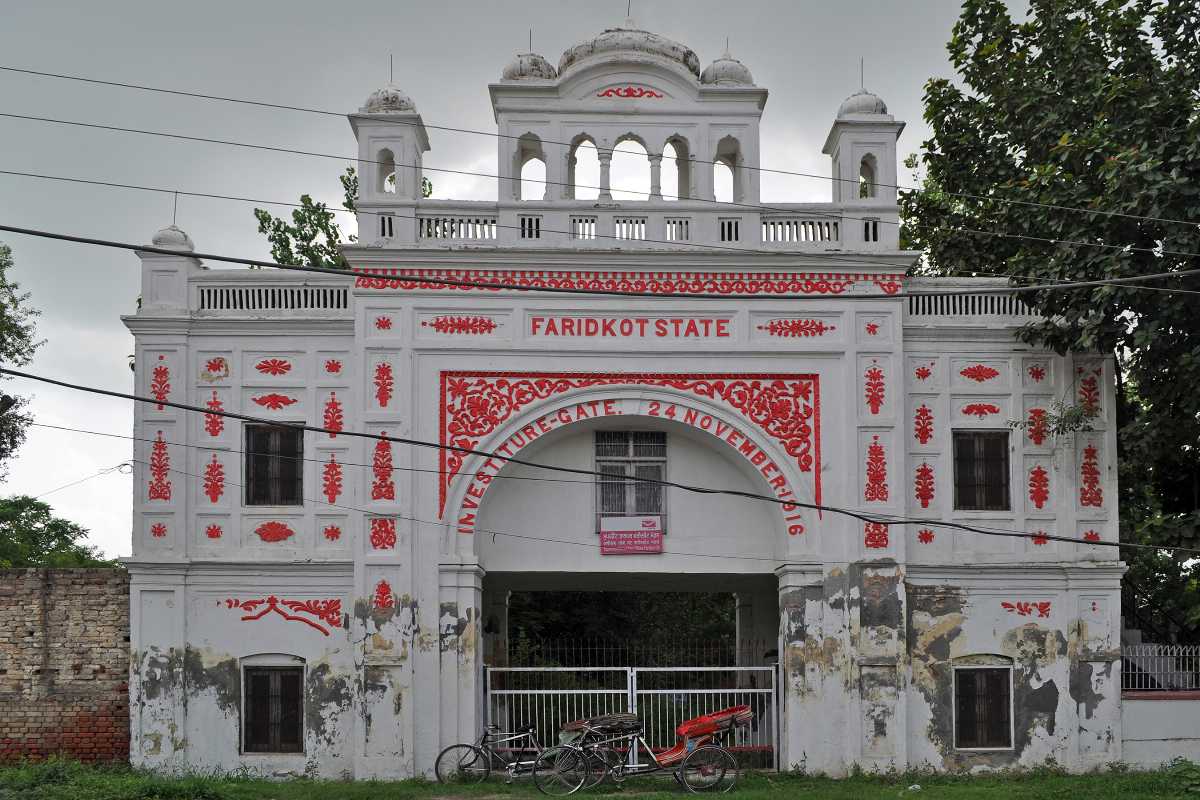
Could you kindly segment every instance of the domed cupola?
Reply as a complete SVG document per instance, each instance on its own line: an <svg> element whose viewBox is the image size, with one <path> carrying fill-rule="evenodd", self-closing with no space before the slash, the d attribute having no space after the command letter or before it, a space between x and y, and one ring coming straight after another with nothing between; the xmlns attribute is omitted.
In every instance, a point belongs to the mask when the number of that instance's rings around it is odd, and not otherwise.
<svg viewBox="0 0 1200 800"><path fill-rule="evenodd" d="M637 28L632 19L627 19L623 27L606 30L591 40L576 45L565 51L559 61L558 71L561 76L579 63L592 57L610 55L616 60L622 54L636 57L643 56L652 56L676 63L696 77L700 75L699 60L694 51L684 45L659 35Z"/></svg>
<svg viewBox="0 0 1200 800"><path fill-rule="evenodd" d="M369 114L416 112L415 104L405 92L393 84L390 83L384 87L372 93L361 108L359 112Z"/></svg>
<svg viewBox="0 0 1200 800"><path fill-rule="evenodd" d="M840 106L837 114L839 118L851 115L888 115L886 103L879 97L864 88L849 96Z"/></svg>
<svg viewBox="0 0 1200 800"><path fill-rule="evenodd" d="M554 67L542 56L536 53L526 53L517 55L502 71L502 80L522 81L527 80L554 80L558 74Z"/></svg>
<svg viewBox="0 0 1200 800"><path fill-rule="evenodd" d="M152 245L161 248L190 252L194 250L193 242L185 231L173 224L160 230L152 237Z"/></svg>
<svg viewBox="0 0 1200 800"><path fill-rule="evenodd" d="M711 63L703 72L700 77L701 83L709 85L753 85L754 81L750 70L740 61L732 57L727 47L723 55Z"/></svg>

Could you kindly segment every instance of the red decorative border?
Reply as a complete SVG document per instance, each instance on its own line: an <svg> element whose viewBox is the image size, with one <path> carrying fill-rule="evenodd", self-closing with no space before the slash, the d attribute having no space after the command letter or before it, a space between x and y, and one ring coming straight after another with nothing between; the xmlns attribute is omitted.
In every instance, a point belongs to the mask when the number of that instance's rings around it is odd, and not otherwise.
<svg viewBox="0 0 1200 800"><path fill-rule="evenodd" d="M665 96L661 93L647 87L628 85L623 87L609 87L597 93L596 97L631 99L638 99L646 97L660 99Z"/></svg>
<svg viewBox="0 0 1200 800"><path fill-rule="evenodd" d="M879 442L879 436L875 435L867 449L866 468L866 481L864 489L864 501L873 502L886 502L889 497L889 490L887 482L887 470L885 449Z"/></svg>
<svg viewBox="0 0 1200 800"><path fill-rule="evenodd" d="M830 325L819 319L799 318L780 318L770 320L765 324L756 325L757 329L765 332L770 336L785 338L802 338L823 336L827 332L836 330L836 326Z"/></svg>
<svg viewBox="0 0 1200 800"><path fill-rule="evenodd" d="M494 332L498 326L493 319L483 316L439 316L430 321L422 321L420 326L430 328L439 333L444 334L485 335Z"/></svg>
<svg viewBox="0 0 1200 800"><path fill-rule="evenodd" d="M960 370L960 375L980 383L985 382L999 376L1000 372L989 366L981 364L975 364Z"/></svg>
<svg viewBox="0 0 1200 800"><path fill-rule="evenodd" d="M928 508L934 496L935 487L934 482L934 474L932 466L925 461L917 467L914 481L915 495L916 499L921 503L922 508Z"/></svg>
<svg viewBox="0 0 1200 800"><path fill-rule="evenodd" d="M923 445L928 443L933 435L933 414L926 404L922 403L915 411L914 422L914 436L919 443Z"/></svg>
<svg viewBox="0 0 1200 800"><path fill-rule="evenodd" d="M660 386L688 392L703 398L720 401L733 408L772 439L782 444L788 455L794 458L800 471L814 473L814 502L821 503L819 375L809 374L542 373L447 371L441 372L439 442L471 450L525 406L574 390L598 386ZM441 479L439 490L439 517L444 514L450 484L463 466L465 455L444 449L438 450Z"/></svg>
<svg viewBox="0 0 1200 800"><path fill-rule="evenodd" d="M994 404L986 403L972 403L962 407L961 412L966 415L972 415L976 416L980 419L1000 413L1000 408Z"/></svg>
<svg viewBox="0 0 1200 800"><path fill-rule="evenodd" d="M278 393L271 393L250 398L255 403L271 410L279 410L285 407L298 403L300 400Z"/></svg>
<svg viewBox="0 0 1200 800"><path fill-rule="evenodd" d="M292 367L291 363L284 359L276 358L271 358L260 361L255 365L255 369L261 373L266 375L277 376L283 375L291 371Z"/></svg>
<svg viewBox="0 0 1200 800"><path fill-rule="evenodd" d="M330 628L340 627L342 623L341 599L309 600L285 600L272 595L265 598L246 600L231 598L225 600L226 607L230 609L238 609L249 613L241 617L241 621L255 621L270 613L278 614L286 620L304 623L328 636L330 632L326 625ZM300 613L315 617L316 621L300 616ZM259 606L264 607L255 613Z"/></svg>
<svg viewBox="0 0 1200 800"><path fill-rule="evenodd" d="M1025 601L1003 601L1000 606L1006 611L1022 616L1031 616L1035 615L1040 618L1049 618L1051 610L1051 601L1039 601L1035 602Z"/></svg>
<svg viewBox="0 0 1200 800"><path fill-rule="evenodd" d="M841 295L859 282L870 282L886 294L893 294L901 288L902 274L873 275L860 273L716 272L605 272L550 270L546 271L377 268L372 267L369 275L356 275L355 288L452 291L505 291L500 287L447 285L420 279L437 278L483 284L507 284L530 288L571 288L670 295L716 294L732 296ZM419 280L382 277L387 274L413 276Z"/></svg>

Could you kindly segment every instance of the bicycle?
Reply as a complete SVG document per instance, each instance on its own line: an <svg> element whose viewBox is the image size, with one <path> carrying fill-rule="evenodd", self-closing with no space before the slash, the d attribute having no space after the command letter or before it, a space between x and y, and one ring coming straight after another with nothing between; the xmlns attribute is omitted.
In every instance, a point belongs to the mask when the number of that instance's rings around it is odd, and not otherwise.
<svg viewBox="0 0 1200 800"><path fill-rule="evenodd" d="M486 780L494 769L498 767L508 773L506 782L510 783L520 774L532 771L534 763L544 750L537 740L535 726L530 726L520 731L512 732L501 731L497 725L489 725L476 743L454 743L440 752L435 763L435 773L439 783L478 784ZM497 745L519 741L522 745L515 750L516 756L507 758L497 749ZM515 751L511 748L505 748L510 757Z"/></svg>

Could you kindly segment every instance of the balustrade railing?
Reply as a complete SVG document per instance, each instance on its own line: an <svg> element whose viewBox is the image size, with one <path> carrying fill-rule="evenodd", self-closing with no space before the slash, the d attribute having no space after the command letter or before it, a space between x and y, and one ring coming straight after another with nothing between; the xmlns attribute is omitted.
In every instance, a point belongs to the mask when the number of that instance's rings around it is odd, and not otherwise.
<svg viewBox="0 0 1200 800"><path fill-rule="evenodd" d="M1200 690L1200 645L1129 644L1122 647L1122 689L1136 691L1187 691Z"/></svg>

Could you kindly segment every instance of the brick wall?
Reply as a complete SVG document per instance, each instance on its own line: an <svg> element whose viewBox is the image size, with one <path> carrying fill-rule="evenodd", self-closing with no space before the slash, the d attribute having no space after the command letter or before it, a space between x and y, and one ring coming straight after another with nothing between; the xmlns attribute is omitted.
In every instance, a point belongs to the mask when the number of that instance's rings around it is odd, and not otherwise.
<svg viewBox="0 0 1200 800"><path fill-rule="evenodd" d="M129 745L128 696L127 692L129 639L129 577L123 569L98 569L0 570L0 759L41 758L55 754L87 761L127 761Z"/></svg>

